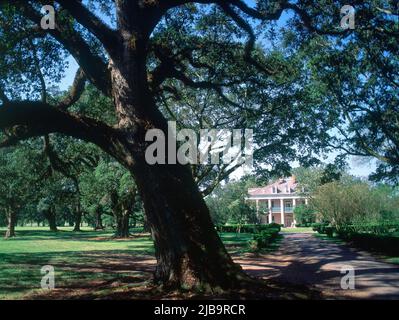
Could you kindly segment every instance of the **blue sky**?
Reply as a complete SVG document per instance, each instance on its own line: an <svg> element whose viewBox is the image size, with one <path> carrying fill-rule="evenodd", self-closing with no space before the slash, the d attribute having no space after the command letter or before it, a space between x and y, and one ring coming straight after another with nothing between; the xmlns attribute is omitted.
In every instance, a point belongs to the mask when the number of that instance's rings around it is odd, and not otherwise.
<svg viewBox="0 0 399 320"><path fill-rule="evenodd" d="M366 177L376 169L376 161L370 158L351 157L349 161L350 173L356 176L362 177ZM65 76L60 83L60 90L67 90L72 83L78 66L75 60L71 56L68 59L69 66L66 72ZM284 14L280 20L279 23L280 26L284 24L290 14ZM255 5L255 0L246 0L246 3L251 6ZM334 157L333 153L327 160L327 162L332 161ZM104 17L102 17L106 20L110 20Z"/></svg>

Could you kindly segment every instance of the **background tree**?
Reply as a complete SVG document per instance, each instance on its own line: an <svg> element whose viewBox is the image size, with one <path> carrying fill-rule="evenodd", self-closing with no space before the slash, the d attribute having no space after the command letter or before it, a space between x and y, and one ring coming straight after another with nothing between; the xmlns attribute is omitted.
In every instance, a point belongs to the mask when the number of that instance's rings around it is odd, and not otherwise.
<svg viewBox="0 0 399 320"><path fill-rule="evenodd" d="M84 206L86 210L95 214L97 223L99 223L97 215L101 212L106 213L113 216L116 226L115 237L129 237L129 225L130 217L136 207L137 195L137 191L136 186L129 172L116 162L103 159L101 159L96 167L91 171L86 172L82 177L80 188L82 193Z"/></svg>
<svg viewBox="0 0 399 320"><path fill-rule="evenodd" d="M307 167L299 167L292 170L292 172L295 176L297 182L299 186L299 190L304 194L309 196L320 186L327 183L335 181L339 181L345 172L345 163L339 163L337 164L322 164L317 166Z"/></svg>
<svg viewBox="0 0 399 320"><path fill-rule="evenodd" d="M386 189L382 186L378 187L372 186L368 183L359 180L347 175L344 179L325 184L317 188L311 200L311 205L317 210L320 220L329 222L338 228L353 223L377 223L387 221L392 222L398 220L398 211L396 206L398 199L396 191L391 188Z"/></svg>
<svg viewBox="0 0 399 320"><path fill-rule="evenodd" d="M294 214L296 222L296 226L300 227L301 226L306 227L310 227L312 223L316 223L316 214L315 210L311 207L307 205L299 205L294 208Z"/></svg>
<svg viewBox="0 0 399 320"><path fill-rule="evenodd" d="M0 150L0 206L5 215L7 224L7 230L5 237L7 238L15 236L15 227L17 223L18 213L32 202L35 196L34 191L37 186L38 178L34 174L36 170L35 164L41 161L40 155L33 150L29 144L25 144L16 149L10 148Z"/></svg>
<svg viewBox="0 0 399 320"><path fill-rule="evenodd" d="M327 141L327 145L334 149L340 150L346 155L375 158L378 164L376 172L370 176L375 181L381 180L390 181L394 184L398 183L399 147L398 104L399 68L399 45L397 39L399 35L399 9L395 1L385 1L374 0L364 2L364 6L354 1L356 26L354 30L344 38L327 37L322 35L307 35L300 38L293 36L292 31L287 30L286 35L287 44L303 52L304 58L311 78L320 95L324 96L325 110L329 110L329 117L336 119L336 130L330 132L330 137Z"/></svg>
<svg viewBox="0 0 399 320"><path fill-rule="evenodd" d="M248 188L256 186L255 185L254 179L249 177L245 177L237 181L230 181L223 185L218 186L212 194L206 198L206 201L211 213L212 218L215 224L224 224L228 223L233 224L254 224L260 222L256 214L256 209L244 200L247 196Z"/></svg>

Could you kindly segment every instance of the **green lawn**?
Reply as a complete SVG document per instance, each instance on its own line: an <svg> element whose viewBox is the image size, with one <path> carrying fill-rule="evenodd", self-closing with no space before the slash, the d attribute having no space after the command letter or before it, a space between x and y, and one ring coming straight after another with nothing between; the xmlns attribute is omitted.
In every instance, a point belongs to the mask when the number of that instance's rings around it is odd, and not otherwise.
<svg viewBox="0 0 399 320"><path fill-rule="evenodd" d="M399 257L388 257L390 258L386 258L386 261L393 264L398 264L399 266Z"/></svg>
<svg viewBox="0 0 399 320"><path fill-rule="evenodd" d="M282 228L281 230L282 232L291 233L314 233L314 232L311 227L299 227L295 228Z"/></svg>
<svg viewBox="0 0 399 320"><path fill-rule="evenodd" d="M150 271L147 264L141 262L151 259L154 253L153 243L149 236L142 235L126 240L117 240L112 238L112 231L93 231L85 228L81 233L71 232L71 228L60 228L59 232L55 233L48 231L48 228L38 228L18 227L16 238L8 239L1 238L6 230L0 228L0 299L18 299L31 294L46 294L40 287L40 281L43 276L40 271L43 265L52 265L55 269L55 276L56 288L66 288L75 290L81 295L85 293L86 283L98 284L103 295L107 295L108 291L116 291L106 286L107 281L118 284L118 290L123 290L133 286L142 286L150 277ZM225 233L220 236L230 252L235 253L247 250L246 242L253 237L249 234L235 234ZM139 267L134 266L137 261Z"/></svg>

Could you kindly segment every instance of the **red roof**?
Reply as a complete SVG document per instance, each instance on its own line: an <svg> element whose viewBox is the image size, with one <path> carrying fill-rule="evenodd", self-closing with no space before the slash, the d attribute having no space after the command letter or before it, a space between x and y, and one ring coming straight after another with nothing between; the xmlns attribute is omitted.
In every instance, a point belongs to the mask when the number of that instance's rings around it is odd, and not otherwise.
<svg viewBox="0 0 399 320"><path fill-rule="evenodd" d="M297 185L296 181L295 176L291 176L293 177L279 179L273 183L270 184L264 187L256 188L252 188L248 189L248 194L252 196L269 195L274 195L278 193L286 194L290 194L295 193Z"/></svg>

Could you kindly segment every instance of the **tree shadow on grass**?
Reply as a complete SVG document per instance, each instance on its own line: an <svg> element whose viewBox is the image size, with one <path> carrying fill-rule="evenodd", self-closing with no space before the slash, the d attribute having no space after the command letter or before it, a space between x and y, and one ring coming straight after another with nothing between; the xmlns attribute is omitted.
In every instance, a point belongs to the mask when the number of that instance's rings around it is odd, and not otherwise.
<svg viewBox="0 0 399 320"><path fill-rule="evenodd" d="M54 267L55 271L55 275L56 291L59 290L72 293L78 290L98 290L99 287L106 289L110 282L115 283L125 283L134 284L148 281L151 279L155 264L155 260L152 255L139 254L134 250L112 250L108 251L62 252L40 253L26 253L0 254L0 297L15 296L23 297L33 291L40 291L40 284L42 276L41 269L44 265L50 265ZM47 291L45 295L50 294Z"/></svg>
<svg viewBox="0 0 399 320"><path fill-rule="evenodd" d="M135 251L123 250L125 251L113 250L109 251L64 252L17 254L0 254L0 298L10 296L22 299L167 299L277 299L284 297L289 299L314 297L315 293L304 288L289 286L282 286L275 283L271 286L260 284L253 287L234 292L218 293L211 294L189 291L165 291L152 284L152 277L156 262L152 255L140 255ZM40 270L43 265L52 265L55 269L55 289L49 291L40 289L41 274Z"/></svg>

